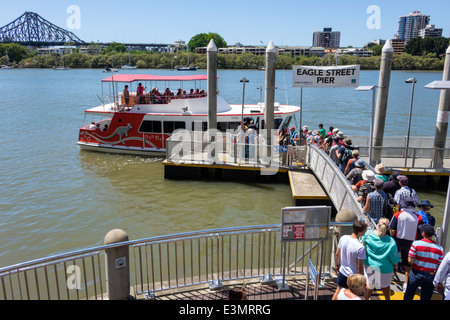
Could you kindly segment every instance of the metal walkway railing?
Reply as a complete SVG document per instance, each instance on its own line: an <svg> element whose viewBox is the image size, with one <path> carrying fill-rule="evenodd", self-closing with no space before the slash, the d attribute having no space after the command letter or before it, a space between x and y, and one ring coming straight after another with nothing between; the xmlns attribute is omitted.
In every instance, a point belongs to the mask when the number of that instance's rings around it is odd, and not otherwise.
<svg viewBox="0 0 450 320"><path fill-rule="evenodd" d="M330 273L331 252L336 243L335 234L331 229L328 241L308 241L292 243L286 243L281 240L281 225L277 224L215 229L160 236L111 244L57 255L0 268L0 300L67 300L108 299L106 280L107 271L106 258L106 251L127 246L129 250L129 273L131 289L130 294L136 298L152 297L156 294L163 294L169 290L199 285L204 285L211 288L219 288L224 281L242 281L246 279L256 279L261 281L273 281L275 277L307 275L308 259L312 260L322 275ZM350 225L343 223L331 223L330 229L339 226Z"/></svg>
<svg viewBox="0 0 450 320"><path fill-rule="evenodd" d="M329 156L322 150L315 145L309 144L307 150L307 165L313 172L332 201L337 211L344 209L350 210L354 212L359 220L362 220L367 223L370 229L376 229L376 225L369 215L363 212L361 203L358 201L354 191L352 190L348 181L344 175ZM374 171L370 166L366 169Z"/></svg>

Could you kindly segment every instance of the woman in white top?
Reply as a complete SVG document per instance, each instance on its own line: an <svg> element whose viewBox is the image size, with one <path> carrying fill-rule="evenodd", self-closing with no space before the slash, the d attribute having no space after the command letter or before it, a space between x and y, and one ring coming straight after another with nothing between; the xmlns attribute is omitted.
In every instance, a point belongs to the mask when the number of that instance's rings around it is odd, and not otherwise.
<svg viewBox="0 0 450 320"><path fill-rule="evenodd" d="M359 274L353 274L348 277L347 281L348 289L344 288L342 288L338 294L337 299L338 300L364 300L359 296L364 292L366 284L366 279L363 275Z"/></svg>

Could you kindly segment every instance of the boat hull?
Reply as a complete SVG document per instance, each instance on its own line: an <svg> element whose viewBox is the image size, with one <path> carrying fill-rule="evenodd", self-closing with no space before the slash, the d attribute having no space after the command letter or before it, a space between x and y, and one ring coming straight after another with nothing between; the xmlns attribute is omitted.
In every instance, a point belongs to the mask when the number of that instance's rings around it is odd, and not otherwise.
<svg viewBox="0 0 450 320"><path fill-rule="evenodd" d="M109 145L94 143L90 143L82 142L78 141L77 143L82 151L86 151L107 153L114 154L123 154L140 156L153 157L164 157L166 150L164 149L160 149L156 150L148 148L129 147L125 147Z"/></svg>

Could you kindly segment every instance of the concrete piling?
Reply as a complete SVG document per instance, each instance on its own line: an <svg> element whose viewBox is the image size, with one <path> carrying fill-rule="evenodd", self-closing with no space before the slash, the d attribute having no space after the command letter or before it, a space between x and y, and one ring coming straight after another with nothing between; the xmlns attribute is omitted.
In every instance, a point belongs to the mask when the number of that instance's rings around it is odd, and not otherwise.
<svg viewBox="0 0 450 320"><path fill-rule="evenodd" d="M130 290L129 249L128 245L121 246L110 248L105 250L106 283L108 299L111 300L128 300L130 296ZM104 244L107 245L128 241L128 235L123 230L117 229L113 229L107 233L104 240Z"/></svg>
<svg viewBox="0 0 450 320"><path fill-rule="evenodd" d="M276 55L277 51L272 41L270 41L266 49L266 59L265 82L265 101L264 124L264 128L266 131L266 141L267 145L272 145L272 134L274 118L275 87Z"/></svg>
<svg viewBox="0 0 450 320"><path fill-rule="evenodd" d="M449 114L450 108L450 90L441 90L437 120L436 126L433 155L432 157L434 168L439 169L443 169L444 150L446 142L447 135ZM450 81L450 45L446 51L445 62L443 72L443 81Z"/></svg>
<svg viewBox="0 0 450 320"><path fill-rule="evenodd" d="M374 148L372 161L376 164L381 163L381 148L377 148L383 145L384 132L388 98L393 55L394 51L390 40L387 40L383 47L382 52L379 78L377 99L374 123L373 144Z"/></svg>
<svg viewBox="0 0 450 320"><path fill-rule="evenodd" d="M207 48L207 90L208 94L207 97L208 109L207 126L208 130L213 129L217 129L217 52L217 48L213 39L211 39Z"/></svg>

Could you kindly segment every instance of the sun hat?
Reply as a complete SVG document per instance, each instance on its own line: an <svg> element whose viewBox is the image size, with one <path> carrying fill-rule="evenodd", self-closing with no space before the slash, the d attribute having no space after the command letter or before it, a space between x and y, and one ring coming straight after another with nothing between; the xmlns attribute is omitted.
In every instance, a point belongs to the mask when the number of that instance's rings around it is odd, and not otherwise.
<svg viewBox="0 0 450 320"><path fill-rule="evenodd" d="M367 181L370 182L374 181L375 177L373 172L370 170L364 170L362 174L362 178Z"/></svg>
<svg viewBox="0 0 450 320"><path fill-rule="evenodd" d="M355 166L361 168L365 167L365 161L361 159L359 159L355 162Z"/></svg>
<svg viewBox="0 0 450 320"><path fill-rule="evenodd" d="M380 163L375 166L375 171L379 174L384 174L386 171L385 167L383 163Z"/></svg>
<svg viewBox="0 0 450 320"><path fill-rule="evenodd" d="M352 145L352 140L348 138L345 138L343 141L344 144L348 146Z"/></svg>
<svg viewBox="0 0 450 320"><path fill-rule="evenodd" d="M425 206L430 206L428 207L432 208L435 206L431 204L429 200L425 199L423 199L423 201L422 199L418 205L417 205L418 207Z"/></svg>
<svg viewBox="0 0 450 320"><path fill-rule="evenodd" d="M414 201L411 197L407 197L405 198L400 200L399 203L399 204L401 208L415 208L415 206L416 206Z"/></svg>

